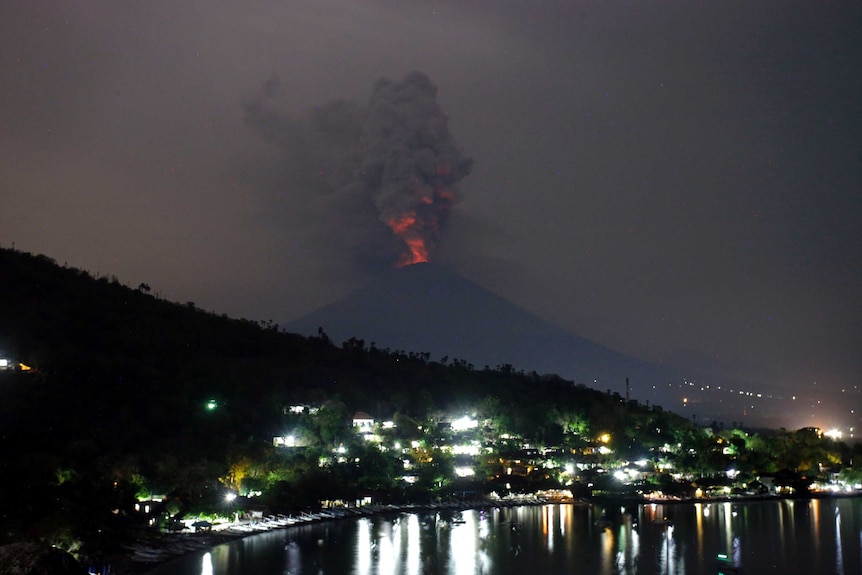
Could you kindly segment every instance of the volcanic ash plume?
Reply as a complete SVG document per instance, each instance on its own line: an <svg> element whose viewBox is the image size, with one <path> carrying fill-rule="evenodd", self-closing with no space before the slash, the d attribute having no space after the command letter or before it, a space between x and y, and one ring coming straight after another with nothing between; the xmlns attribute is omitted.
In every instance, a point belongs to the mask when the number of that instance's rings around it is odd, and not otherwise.
<svg viewBox="0 0 862 575"><path fill-rule="evenodd" d="M455 184L469 173L473 161L463 156L448 130L447 117L440 109L436 101L437 89L423 73L413 72L397 83L381 80L375 83L360 141L360 163L358 176L378 211L380 218L403 243L396 267L427 261L435 249L450 209L459 200Z"/></svg>
<svg viewBox="0 0 862 575"><path fill-rule="evenodd" d="M374 84L371 98L365 106L339 100L318 107L305 117L295 118L284 116L267 108L266 102L276 94L277 82L267 82L261 99L246 105L246 122L263 137L286 150L285 171L295 187L316 192L326 205L326 220L332 223L328 241L337 238L366 260L383 256L398 267L426 261L432 257L451 208L460 199L455 185L470 172L472 160L463 155L449 131L447 118L436 102L437 89L425 74L412 72L399 82L381 79Z"/></svg>

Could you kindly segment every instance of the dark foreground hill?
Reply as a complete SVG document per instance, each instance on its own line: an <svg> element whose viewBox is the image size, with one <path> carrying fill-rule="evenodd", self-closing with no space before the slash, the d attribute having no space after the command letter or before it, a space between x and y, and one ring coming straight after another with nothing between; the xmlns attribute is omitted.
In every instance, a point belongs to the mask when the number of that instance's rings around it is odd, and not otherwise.
<svg viewBox="0 0 862 575"><path fill-rule="evenodd" d="M32 372L8 373L7 381L18 377L37 384L29 388L47 395L40 421L56 415L54 426L64 424L77 431L113 429L116 442L132 440L145 445L176 436L190 428L207 402L231 406L228 423L236 436L267 435L278 422L282 407L290 402L319 402L333 398L365 409L417 413L497 392L508 385L532 387L539 376L517 373L501 358L501 369L477 369L463 360L451 365L431 361L430 354L383 349L356 338L335 346L327 335L308 337L280 331L275 325L203 312L191 303L179 304L155 298L144 284L133 290L112 277L93 277L85 271L58 265L49 258L0 248L0 356L34 368Z"/></svg>
<svg viewBox="0 0 862 575"><path fill-rule="evenodd" d="M201 512L225 515L240 508L285 514L313 507L328 499L354 501L373 492L376 502L419 501L467 493L563 486L560 470L574 458L592 469L603 453L617 462L671 457L674 468L689 474L721 475L732 461L752 472L772 466L817 470L820 461L842 461L842 453L826 454L812 430L779 435L766 451L757 447L760 439L738 429L719 441L684 417L550 375L519 372L502 358L499 367L476 368L464 360L431 361L430 352L387 350L353 337L336 347L325 334L307 337L281 332L273 325L224 317L153 297L145 284L133 290L117 280L58 265L48 258L0 248L0 410L0 544L33 539L90 557L104 557L160 527L170 531L178 518ZM457 477L453 421L467 412L484 422L472 432L483 453L476 456L474 477ZM395 424L378 430L389 444L376 444L351 428L352 415L361 410ZM619 489L610 476L591 469L569 486L587 492L602 479L606 489ZM690 489L665 473L652 477L653 484L627 488ZM531 460L514 479L507 469L523 458ZM293 437L291 448L275 447L274 438ZM738 457L725 454L724 440L741 450ZM519 326L525 333L533 328L527 320ZM405 480L409 457L412 481ZM242 496L229 504L224 495ZM303 406L298 416L289 408Z"/></svg>
<svg viewBox="0 0 862 575"><path fill-rule="evenodd" d="M167 494L184 506L211 499L225 485L239 484L253 461L260 485L282 485L280 502L303 493L301 486L322 490L314 458L302 474L283 462L266 464L273 437L286 433L285 407L295 404L323 406L326 417L317 417L309 434L324 453L349 430L350 415L358 410L414 421L451 410L477 410L506 424L508 429L531 439L558 437L567 421L599 420L606 429L622 426L623 398L575 385L560 378L518 373L507 365L499 369L476 369L464 362L437 363L424 353L385 351L353 338L338 348L325 336L308 338L279 331L275 326L202 312L192 304L177 304L155 298L144 284L133 290L111 277L94 277L84 271L60 265L48 258L0 248L0 359L17 369L0 370L0 469L10 481L0 483L0 543L26 533L94 542L125 531L117 522L132 521L125 512L142 492Z"/></svg>

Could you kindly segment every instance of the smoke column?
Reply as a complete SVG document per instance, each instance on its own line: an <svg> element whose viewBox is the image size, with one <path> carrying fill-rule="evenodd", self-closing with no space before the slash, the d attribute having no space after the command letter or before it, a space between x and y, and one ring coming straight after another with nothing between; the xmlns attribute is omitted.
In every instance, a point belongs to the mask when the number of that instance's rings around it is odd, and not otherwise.
<svg viewBox="0 0 862 575"><path fill-rule="evenodd" d="M397 83L384 80L377 81L374 86L360 143L362 159L358 176L365 185L382 221L403 244L395 266L401 266L428 261L435 250L450 209L459 199L455 185L470 172L472 161L463 156L448 129L447 118L436 102L437 89L423 73L413 72Z"/></svg>
<svg viewBox="0 0 862 575"><path fill-rule="evenodd" d="M285 150L285 172L292 188L310 191L324 202L329 231L326 242L338 241L360 255L360 259L385 259L398 267L426 261L432 258L451 209L461 199L456 184L471 172L472 160L464 156L448 129L448 119L436 101L437 89L424 73L412 72L398 82L381 79L374 83L371 96L366 105L338 100L317 107L304 117L289 117L271 109L266 103L278 92L278 81L266 82L261 98L245 105L245 120L261 137Z"/></svg>

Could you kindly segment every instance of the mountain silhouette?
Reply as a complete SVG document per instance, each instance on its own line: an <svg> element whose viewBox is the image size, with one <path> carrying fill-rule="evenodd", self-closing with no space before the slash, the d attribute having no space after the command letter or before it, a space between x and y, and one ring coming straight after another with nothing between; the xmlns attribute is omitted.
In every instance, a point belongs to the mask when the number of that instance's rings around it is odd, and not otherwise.
<svg viewBox="0 0 862 575"><path fill-rule="evenodd" d="M678 376L668 369L623 354L565 330L528 312L507 300L441 266L425 263L391 270L382 274L363 287L338 300L286 325L286 330L305 335L316 335L320 328L337 344L354 337L380 348L430 354L433 361L445 358L464 360L478 369L505 367L542 374L554 374L591 387L625 393L627 377L631 381L633 396L655 397L654 391Z"/></svg>

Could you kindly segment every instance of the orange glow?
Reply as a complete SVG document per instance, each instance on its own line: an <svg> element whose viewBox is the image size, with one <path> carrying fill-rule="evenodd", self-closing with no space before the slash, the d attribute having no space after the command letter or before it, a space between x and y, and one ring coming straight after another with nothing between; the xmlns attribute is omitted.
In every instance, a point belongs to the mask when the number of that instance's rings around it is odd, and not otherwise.
<svg viewBox="0 0 862 575"><path fill-rule="evenodd" d="M442 200L449 203L454 203L456 199L455 194L450 190L446 189L442 189L437 191L437 196Z"/></svg>
<svg viewBox="0 0 862 575"><path fill-rule="evenodd" d="M452 166L448 163L443 163L435 165L435 171L438 176L447 176L451 175L452 171Z"/></svg>
<svg viewBox="0 0 862 575"><path fill-rule="evenodd" d="M397 265L398 267L402 267L413 264L427 262L428 260L428 252L423 239L421 238L405 238L405 242L410 250L410 254L403 254Z"/></svg>
<svg viewBox="0 0 862 575"><path fill-rule="evenodd" d="M415 215L411 213L412 214L407 214L397 219L394 218L387 221L387 225L391 228L394 233L399 236L405 234L409 229L415 225L416 221Z"/></svg>
<svg viewBox="0 0 862 575"><path fill-rule="evenodd" d="M404 242L407 248L396 263L396 267L402 267L413 264L427 262L429 258L429 251L424 239L421 235L415 214L409 213L397 218L392 218L386 222L395 235L399 236Z"/></svg>

